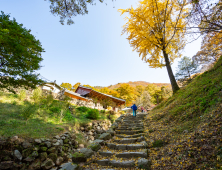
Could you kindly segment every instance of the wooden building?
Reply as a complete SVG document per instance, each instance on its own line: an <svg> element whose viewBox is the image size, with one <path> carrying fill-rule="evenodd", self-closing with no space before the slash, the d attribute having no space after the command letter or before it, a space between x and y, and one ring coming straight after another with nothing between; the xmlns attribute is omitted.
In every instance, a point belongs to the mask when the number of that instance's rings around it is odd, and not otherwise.
<svg viewBox="0 0 222 170"><path fill-rule="evenodd" d="M115 105L116 106L112 106L115 111L116 109L114 108L117 108L121 106L121 105L125 105L125 100L118 98L114 97L111 95L109 95L102 93L96 91L91 88L83 86L79 85L75 92L79 94L84 97L93 99L94 101L97 100L101 105L102 103L102 101L108 100L113 102ZM105 106L104 106L105 108L107 107Z"/></svg>
<svg viewBox="0 0 222 170"><path fill-rule="evenodd" d="M121 105L125 105L125 100L119 98L113 97L113 96L98 92L88 87L82 86L81 85L77 88L75 92L65 89L58 85L54 82L46 82L41 85L42 90L47 92L47 91L52 93L55 98L60 99L64 99L65 96L68 96L73 99L72 100L71 103L72 103L79 106L84 106L92 108L95 108L100 110L108 108L106 107L109 106L110 106L114 109L112 110L118 111L118 107L119 109Z"/></svg>

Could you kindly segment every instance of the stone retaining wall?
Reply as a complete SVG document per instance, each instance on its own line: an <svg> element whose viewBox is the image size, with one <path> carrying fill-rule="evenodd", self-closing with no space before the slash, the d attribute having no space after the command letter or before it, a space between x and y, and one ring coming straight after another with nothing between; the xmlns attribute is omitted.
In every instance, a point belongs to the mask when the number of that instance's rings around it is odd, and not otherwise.
<svg viewBox="0 0 222 170"><path fill-rule="evenodd" d="M35 170L39 169L62 170L67 169L67 167L72 167L73 170L79 167L70 162L77 162L75 155L79 153L84 156L83 160L84 159L91 156L95 150L97 150L104 141L110 139L114 135L114 131L120 121L121 123L122 118L120 117L111 125L110 121L97 121L90 123L85 126L80 128L85 135L86 138L90 144L87 148L81 148L77 141L74 133L67 132L59 136L59 135L55 136L51 139L39 138L41 139L29 139L25 140L16 136L10 138L4 139L0 137L0 170L6 169L21 170ZM76 156L79 157L79 155Z"/></svg>

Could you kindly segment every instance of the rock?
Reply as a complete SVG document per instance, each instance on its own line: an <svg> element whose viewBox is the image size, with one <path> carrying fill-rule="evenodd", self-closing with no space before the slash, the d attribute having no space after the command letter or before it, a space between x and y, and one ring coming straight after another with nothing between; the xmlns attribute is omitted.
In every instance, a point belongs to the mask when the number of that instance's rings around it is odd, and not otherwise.
<svg viewBox="0 0 222 170"><path fill-rule="evenodd" d="M78 165L70 163L70 162L66 163L65 163L61 165L59 170L77 170L78 169Z"/></svg>
<svg viewBox="0 0 222 170"><path fill-rule="evenodd" d="M41 153L40 154L40 160L43 161L47 159L47 153L45 152Z"/></svg>
<svg viewBox="0 0 222 170"><path fill-rule="evenodd" d="M111 138L111 134L109 133L104 133L100 135L99 139L106 140L112 139Z"/></svg>
<svg viewBox="0 0 222 170"><path fill-rule="evenodd" d="M46 145L49 149L51 146L51 142L45 142Z"/></svg>
<svg viewBox="0 0 222 170"><path fill-rule="evenodd" d="M145 140L144 136L141 136L137 141L137 142L141 142Z"/></svg>
<svg viewBox="0 0 222 170"><path fill-rule="evenodd" d="M62 139L57 141L61 144L59 145L63 145L64 144Z"/></svg>
<svg viewBox="0 0 222 170"><path fill-rule="evenodd" d="M137 163L139 168L144 169L150 170L151 168L151 161L144 158L139 158Z"/></svg>
<svg viewBox="0 0 222 170"><path fill-rule="evenodd" d="M75 152L72 156L72 161L73 163L86 162L87 158L86 157L83 153L77 152Z"/></svg>
<svg viewBox="0 0 222 170"><path fill-rule="evenodd" d="M92 143L86 148L89 148L93 150L94 151L98 151L101 147L102 146L98 143Z"/></svg>
<svg viewBox="0 0 222 170"><path fill-rule="evenodd" d="M52 142L55 143L57 142L57 139L53 139Z"/></svg>
<svg viewBox="0 0 222 170"><path fill-rule="evenodd" d="M55 147L50 147L52 148L48 149L48 152L51 153L55 153L57 150L57 148Z"/></svg>
<svg viewBox="0 0 222 170"><path fill-rule="evenodd" d="M61 139L64 140L67 138L65 136L61 136Z"/></svg>
<svg viewBox="0 0 222 170"><path fill-rule="evenodd" d="M41 138L41 141L44 142L47 140L45 138Z"/></svg>
<svg viewBox="0 0 222 170"><path fill-rule="evenodd" d="M110 163L111 166L119 167L128 168L133 167L135 163L133 160L125 161L121 161L111 160Z"/></svg>
<svg viewBox="0 0 222 170"><path fill-rule="evenodd" d="M21 161L22 159L22 154L17 150L14 151L14 156Z"/></svg>
<svg viewBox="0 0 222 170"><path fill-rule="evenodd" d="M69 140L68 139L64 139L63 143L64 141L64 144L68 144L69 142Z"/></svg>
<svg viewBox="0 0 222 170"><path fill-rule="evenodd" d="M33 151L33 149L31 148L29 148L22 151L22 156L24 157L28 157Z"/></svg>
<svg viewBox="0 0 222 170"><path fill-rule="evenodd" d="M33 158L38 157L38 155L39 155L37 151L33 151L31 155L31 157L35 157Z"/></svg>
<svg viewBox="0 0 222 170"><path fill-rule="evenodd" d="M101 127L99 126L97 126L97 130L101 130Z"/></svg>
<svg viewBox="0 0 222 170"><path fill-rule="evenodd" d="M28 142L26 141L22 143L23 148L28 149L26 148L31 148L33 146Z"/></svg>
<svg viewBox="0 0 222 170"><path fill-rule="evenodd" d="M27 162L32 162L35 158L31 156L28 156L28 157L23 160Z"/></svg>
<svg viewBox="0 0 222 170"><path fill-rule="evenodd" d="M56 139L60 139L59 135L57 135L53 137Z"/></svg>
<svg viewBox="0 0 222 170"><path fill-rule="evenodd" d="M45 170L52 168L55 164L54 163L51 159L48 158L42 163L41 168Z"/></svg>
<svg viewBox="0 0 222 170"><path fill-rule="evenodd" d="M84 127L80 127L80 130L83 131L86 129Z"/></svg>
<svg viewBox="0 0 222 170"><path fill-rule="evenodd" d="M17 139L18 141L18 136L13 136L11 139L12 142L16 141Z"/></svg>
<svg viewBox="0 0 222 170"><path fill-rule="evenodd" d="M87 125L90 127L91 125L92 127L92 123L90 121Z"/></svg>
<svg viewBox="0 0 222 170"><path fill-rule="evenodd" d="M57 154L54 153L50 153L48 156L49 159L53 160L54 164L56 162L57 158Z"/></svg>
<svg viewBox="0 0 222 170"><path fill-rule="evenodd" d="M146 149L148 146L148 144L144 141L140 143L145 146Z"/></svg>
<svg viewBox="0 0 222 170"><path fill-rule="evenodd" d="M94 142L91 140L88 141L89 145L90 144Z"/></svg>
<svg viewBox="0 0 222 170"><path fill-rule="evenodd" d="M184 130L183 133L188 133L189 131L188 130Z"/></svg>
<svg viewBox="0 0 222 170"><path fill-rule="evenodd" d="M0 169L3 170L8 169L12 169L13 167L13 163L15 162L11 161L2 161L4 162L0 162Z"/></svg>
<svg viewBox="0 0 222 170"><path fill-rule="evenodd" d="M93 141L95 142L93 143L97 143L101 145L104 145L104 140L97 139Z"/></svg>
<svg viewBox="0 0 222 170"><path fill-rule="evenodd" d="M111 127L110 129L106 131L106 133L110 133L113 137L115 133L115 132Z"/></svg>
<svg viewBox="0 0 222 170"><path fill-rule="evenodd" d="M40 169L41 165L41 161L38 159L36 160L27 168L31 170Z"/></svg>
<svg viewBox="0 0 222 170"><path fill-rule="evenodd" d="M94 137L93 136L89 136L89 140L93 141L94 139Z"/></svg>
<svg viewBox="0 0 222 170"><path fill-rule="evenodd" d="M84 148L84 144L79 144L79 148Z"/></svg>
<svg viewBox="0 0 222 170"><path fill-rule="evenodd" d="M84 148L79 150L81 151L80 152L84 154L86 157L87 158L88 158L93 155L93 153L92 149Z"/></svg>
<svg viewBox="0 0 222 170"><path fill-rule="evenodd" d="M45 152L49 149L46 147L41 147L40 150L41 152Z"/></svg>
<svg viewBox="0 0 222 170"><path fill-rule="evenodd" d="M56 143L53 143L53 146L60 146L61 143L57 141Z"/></svg>
<svg viewBox="0 0 222 170"><path fill-rule="evenodd" d="M58 170L58 168L56 167L54 167L49 170Z"/></svg>
<svg viewBox="0 0 222 170"><path fill-rule="evenodd" d="M86 134L90 135L93 135L93 132L90 131Z"/></svg>
<svg viewBox="0 0 222 170"><path fill-rule="evenodd" d="M58 157L55 163L57 166L61 165L63 161L63 158L62 157Z"/></svg>
<svg viewBox="0 0 222 170"><path fill-rule="evenodd" d="M40 144L43 142L39 139L35 139L35 141L34 139L35 143Z"/></svg>

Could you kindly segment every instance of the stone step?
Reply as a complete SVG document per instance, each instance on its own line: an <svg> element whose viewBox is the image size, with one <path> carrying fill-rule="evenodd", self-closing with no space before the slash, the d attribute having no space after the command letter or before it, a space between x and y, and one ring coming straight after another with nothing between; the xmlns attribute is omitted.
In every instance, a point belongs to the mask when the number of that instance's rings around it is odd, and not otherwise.
<svg viewBox="0 0 222 170"><path fill-rule="evenodd" d="M148 151L149 150L145 149L141 151L129 152L120 152L116 153L113 151L100 151L99 154L104 157L111 157L115 155L115 157L122 158L131 158L136 157L147 158L148 156Z"/></svg>
<svg viewBox="0 0 222 170"><path fill-rule="evenodd" d="M124 168L130 168L135 166L135 161L133 160L128 160L130 161L126 160L127 161L115 160L103 159L101 160L97 160L97 162L96 162L98 165L105 166L121 167Z"/></svg>
<svg viewBox="0 0 222 170"><path fill-rule="evenodd" d="M130 122L132 123L122 123L121 126L144 126L143 123L136 123Z"/></svg>
<svg viewBox="0 0 222 170"><path fill-rule="evenodd" d="M121 169L130 170L141 169L141 167L146 169L150 169L151 162L148 158L148 146L145 141L144 134L144 129L143 120L146 114L139 114L135 117L131 115L125 115L125 117L118 118L119 126L115 130L115 136L101 149L97 152L98 154L91 165L91 169L107 170Z"/></svg>
<svg viewBox="0 0 222 170"><path fill-rule="evenodd" d="M145 140L146 139L142 136L143 137L131 138L124 138L118 139L114 138L113 141L113 142L121 144L128 144L132 143L141 142Z"/></svg>
<svg viewBox="0 0 222 170"><path fill-rule="evenodd" d="M121 134L132 135L136 134L141 133L144 131L142 130L116 130L116 134Z"/></svg>
<svg viewBox="0 0 222 170"><path fill-rule="evenodd" d="M110 168L114 167L115 168L119 168L136 169L140 169L142 167L144 169L150 169L151 167L151 161L147 159L143 158L140 158L136 160L135 159L127 160L118 159L114 160L105 159L97 160L96 163L101 166L103 166L100 170L104 168L104 169L108 169L108 168L103 167L105 166L109 166L109 169L109 170L111 170ZM138 166L140 167L137 167Z"/></svg>
<svg viewBox="0 0 222 170"><path fill-rule="evenodd" d="M140 123L144 121L139 120L124 120L121 122L125 123L123 122L129 122Z"/></svg>
<svg viewBox="0 0 222 170"><path fill-rule="evenodd" d="M146 149L148 147L147 143L141 142L137 144L119 144L111 143L107 143L107 147L110 149L117 150L133 150L142 149Z"/></svg>
<svg viewBox="0 0 222 170"><path fill-rule="evenodd" d="M145 148L143 152L125 152L119 153L115 155L117 158L132 158L136 157L147 158L148 157L148 153L146 149Z"/></svg>
<svg viewBox="0 0 222 170"><path fill-rule="evenodd" d="M127 135L117 134L114 136L117 136L119 138L135 138L143 136L143 133L137 133L139 134L131 135Z"/></svg>
<svg viewBox="0 0 222 170"><path fill-rule="evenodd" d="M126 127L122 126L124 127L121 126L116 129L117 130L123 129L134 130L140 130L145 128L142 126L136 127L138 126L134 127L130 127L124 126Z"/></svg>

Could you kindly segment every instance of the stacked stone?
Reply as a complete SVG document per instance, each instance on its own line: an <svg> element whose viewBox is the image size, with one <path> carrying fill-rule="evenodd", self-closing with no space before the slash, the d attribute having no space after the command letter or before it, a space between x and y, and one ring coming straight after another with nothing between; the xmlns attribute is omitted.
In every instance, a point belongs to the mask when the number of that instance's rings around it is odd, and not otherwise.
<svg viewBox="0 0 222 170"><path fill-rule="evenodd" d="M136 118L131 115L127 115L123 120L118 120L121 121L121 122L119 126L115 128L115 132L116 134L111 141L107 142L105 147L99 150L98 153L97 159L91 165L87 166L86 167L87 170L94 169L113 169L117 168L136 169L150 169L151 165L151 161L148 158L148 152L147 148L148 146L146 142L145 143L143 121L145 114L138 114Z"/></svg>
<svg viewBox="0 0 222 170"><path fill-rule="evenodd" d="M92 143L95 139L99 137L99 135L106 132L111 126L111 122L109 120L105 120L103 121L95 121L91 123L86 124L85 126L80 127L81 132L85 134L84 135L86 139L89 143Z"/></svg>
<svg viewBox="0 0 222 170"><path fill-rule="evenodd" d="M29 170L44 169L59 169L61 170L65 168L63 167L72 166L74 167L78 165L61 164L65 162L71 161L71 155L68 154L77 147L78 143L75 139L77 138L73 135L68 132L64 133L64 134L53 137L53 139L30 139L25 141L22 139L18 138L18 136L14 136L13 138L6 140L0 140L0 169L11 169L15 170L20 169L24 170L29 169Z"/></svg>

